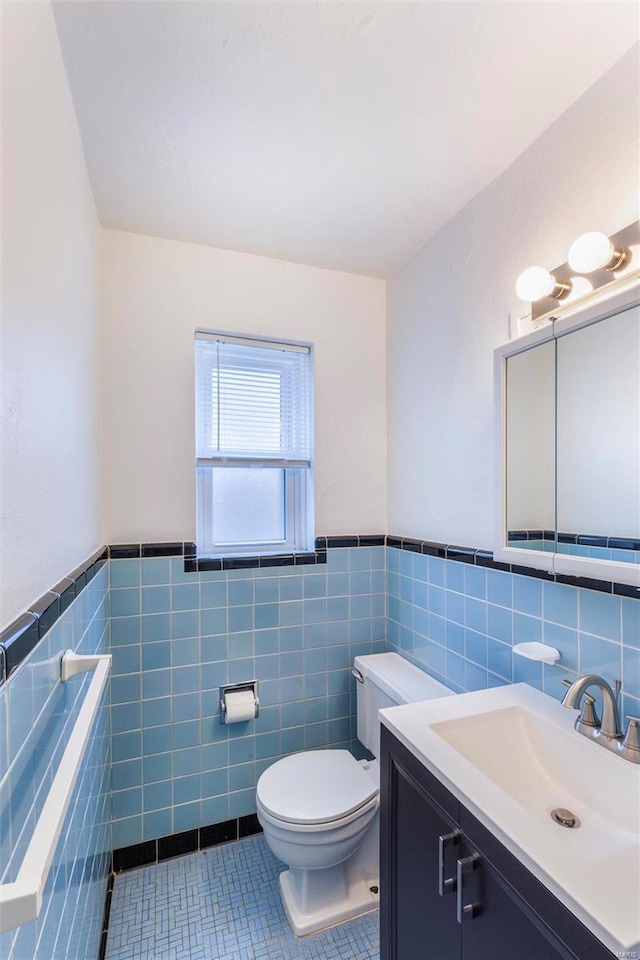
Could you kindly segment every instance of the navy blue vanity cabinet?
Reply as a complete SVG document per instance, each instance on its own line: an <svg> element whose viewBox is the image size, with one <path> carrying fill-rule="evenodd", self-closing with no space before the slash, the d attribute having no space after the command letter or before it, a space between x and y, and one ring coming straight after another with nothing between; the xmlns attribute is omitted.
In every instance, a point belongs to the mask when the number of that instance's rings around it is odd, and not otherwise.
<svg viewBox="0 0 640 960"><path fill-rule="evenodd" d="M531 873L383 726L381 730L381 811L380 834L381 878L381 960L613 960L614 956Z"/></svg>

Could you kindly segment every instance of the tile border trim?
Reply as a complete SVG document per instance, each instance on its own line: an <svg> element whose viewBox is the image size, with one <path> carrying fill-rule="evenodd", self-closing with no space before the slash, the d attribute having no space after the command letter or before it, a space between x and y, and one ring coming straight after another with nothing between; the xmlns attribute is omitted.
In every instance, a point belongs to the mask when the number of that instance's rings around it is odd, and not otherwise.
<svg viewBox="0 0 640 960"><path fill-rule="evenodd" d="M196 573L208 571L217 571L325 564L327 559L326 552L328 548L368 546L385 546L387 537L383 534L369 535L328 536L316 537L313 551L280 554L222 557L198 557L196 545L193 541L181 541L150 543L136 543L114 544L108 547L110 559L140 559L158 557L184 557L184 573Z"/></svg>
<svg viewBox="0 0 640 960"><path fill-rule="evenodd" d="M557 532L558 543L588 546L609 549L617 549L633 551L640 551L640 539L612 536L604 536L566 532ZM543 540L551 542L555 541L556 537L555 531L536 529L531 530L525 529L507 531L507 542L511 543Z"/></svg>
<svg viewBox="0 0 640 960"><path fill-rule="evenodd" d="M263 556L216 558L197 558L195 542L189 541L129 544L115 544L107 548L111 559L182 556L184 560L184 573L195 573L212 570L217 571L320 564L327 563L327 549L374 546L386 546L417 553L499 570L517 575L530 577L640 600L640 587L597 579L556 574L536 568L494 560L493 552L479 548L408 537L376 534L366 535L323 536L316 538L314 552Z"/></svg>
<svg viewBox="0 0 640 960"><path fill-rule="evenodd" d="M91 556L55 585L0 632L0 686L4 683L32 651L48 631L105 564L108 560L109 552L107 546L101 546Z"/></svg>
<svg viewBox="0 0 640 960"><path fill-rule="evenodd" d="M111 875L151 865L156 865L172 858L204 850L211 847L252 836L263 832L255 813L225 821L138 843L112 851L111 860Z"/></svg>
<svg viewBox="0 0 640 960"><path fill-rule="evenodd" d="M105 960L106 954L108 935L108 931L110 916L114 883L115 878L110 861L107 886L105 897L105 906L104 908L98 957L98 960Z"/></svg>

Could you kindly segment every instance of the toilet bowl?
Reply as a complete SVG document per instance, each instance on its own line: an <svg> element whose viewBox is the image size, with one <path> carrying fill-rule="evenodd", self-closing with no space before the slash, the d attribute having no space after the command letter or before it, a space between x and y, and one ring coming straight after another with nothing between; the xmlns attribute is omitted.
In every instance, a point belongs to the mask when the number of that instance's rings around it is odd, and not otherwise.
<svg viewBox="0 0 640 960"><path fill-rule="evenodd" d="M378 874L377 851L379 792L378 762L358 762L348 751L335 749L299 753L283 759L268 769L259 780L256 801L258 818L263 828L266 841L273 853L290 868L280 875L280 892L286 915L295 934L301 936L373 910L378 906ZM368 834L374 835L365 843Z"/></svg>
<svg viewBox="0 0 640 960"><path fill-rule="evenodd" d="M282 904L293 932L300 937L377 909L379 899L379 768L377 760L357 761L349 751L337 748L301 752L278 760L262 774L257 784L256 799L257 814L267 843L274 854L289 867L279 877ZM452 691L395 653L356 656L353 670L357 683L358 740L376 757L379 751L380 732L378 710L391 706L452 695Z"/></svg>

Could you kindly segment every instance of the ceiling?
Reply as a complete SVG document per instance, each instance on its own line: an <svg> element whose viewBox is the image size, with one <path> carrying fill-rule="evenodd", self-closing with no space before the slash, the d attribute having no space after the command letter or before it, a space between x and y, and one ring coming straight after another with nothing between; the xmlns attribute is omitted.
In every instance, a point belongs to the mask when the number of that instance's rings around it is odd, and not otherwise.
<svg viewBox="0 0 640 960"><path fill-rule="evenodd" d="M638 9L634 2L375 2L368 0L277 0L273 2L110 2L54 0L53 6L101 225L379 277L389 277L468 201L502 171L631 46L638 36Z"/></svg>

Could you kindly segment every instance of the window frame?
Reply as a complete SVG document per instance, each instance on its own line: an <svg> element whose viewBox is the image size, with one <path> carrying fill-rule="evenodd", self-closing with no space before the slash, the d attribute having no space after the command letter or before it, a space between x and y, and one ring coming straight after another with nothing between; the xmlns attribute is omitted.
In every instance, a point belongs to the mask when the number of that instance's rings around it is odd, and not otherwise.
<svg viewBox="0 0 640 960"><path fill-rule="evenodd" d="M309 373L309 459L308 463L275 459L269 460L261 456L203 458L196 456L196 533L197 555L203 558L257 556L304 553L313 550L315 542L314 510L314 351L311 343L197 328L195 332L196 342L200 339L237 343L241 345L282 349L292 348L296 352L303 352L308 355ZM285 536L283 540L222 543L216 541L213 511L214 470L239 468L264 469L281 469L284 476L284 519ZM196 435L200 414L198 403L196 373Z"/></svg>

